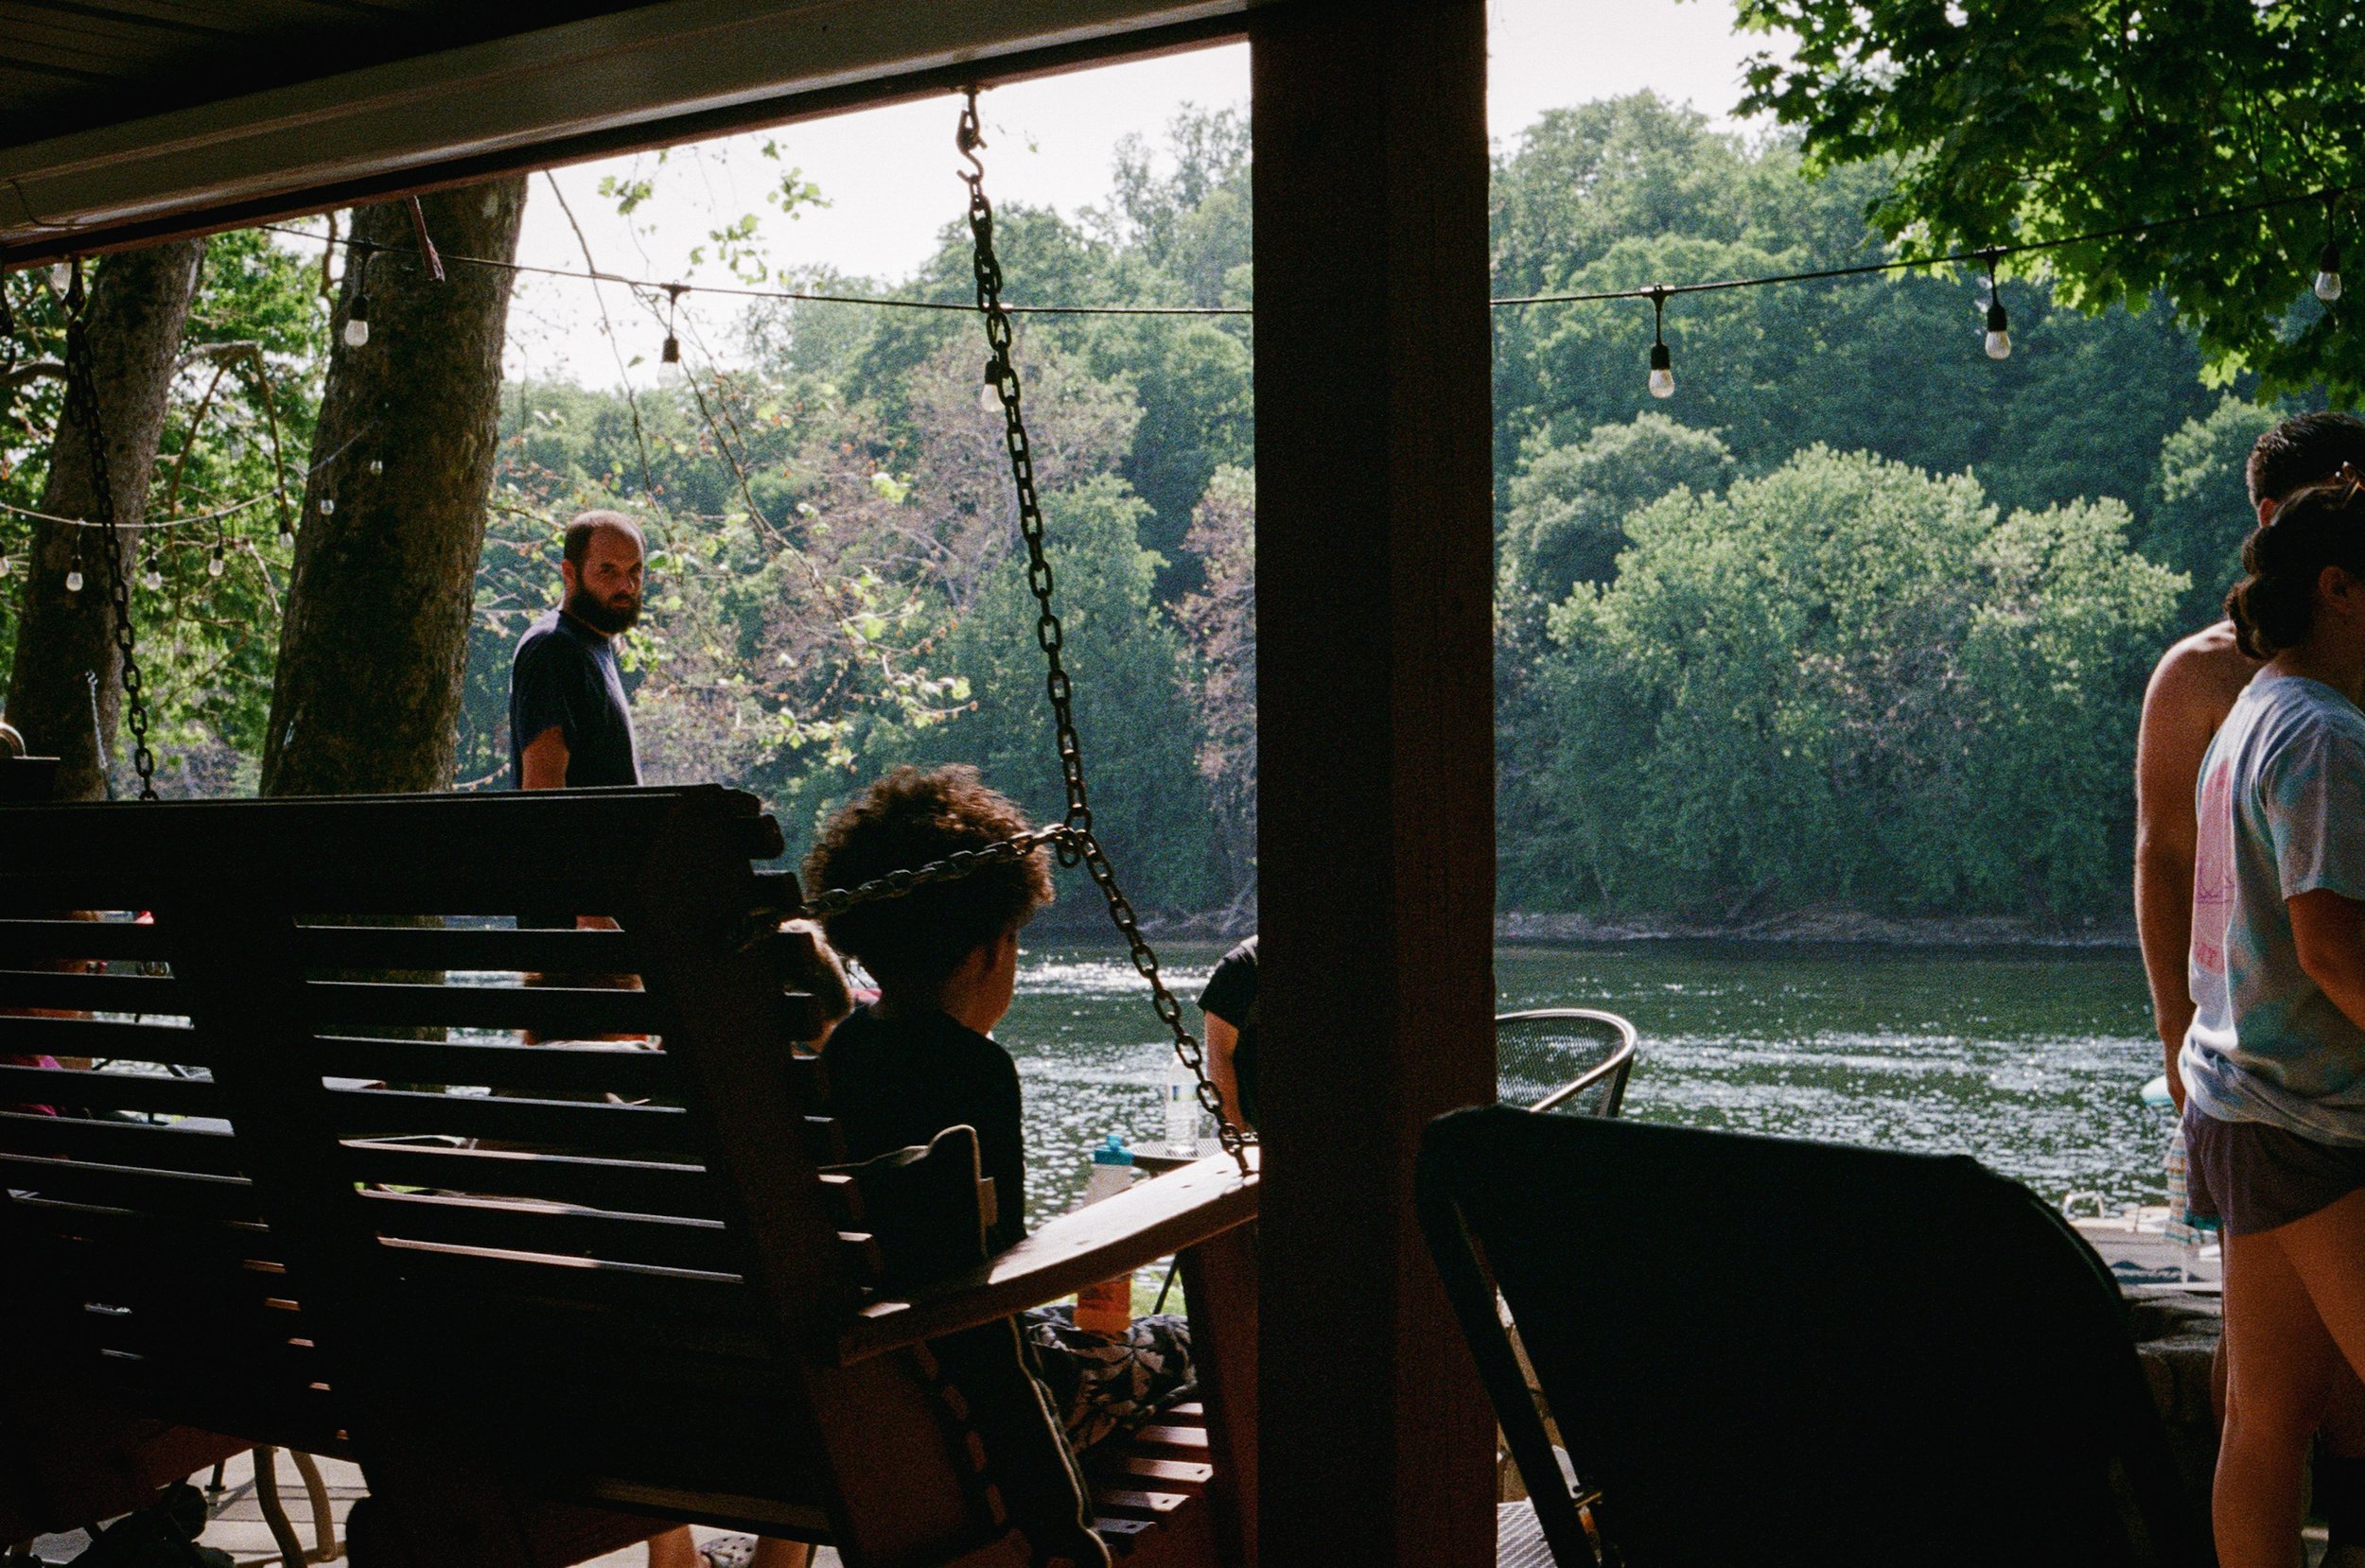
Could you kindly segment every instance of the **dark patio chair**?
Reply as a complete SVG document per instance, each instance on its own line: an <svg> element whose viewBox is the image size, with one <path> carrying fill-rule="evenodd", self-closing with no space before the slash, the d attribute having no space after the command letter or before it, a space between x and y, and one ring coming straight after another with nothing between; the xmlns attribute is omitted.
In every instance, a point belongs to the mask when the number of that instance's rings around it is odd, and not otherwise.
<svg viewBox="0 0 2365 1568"><path fill-rule="evenodd" d="M1637 1032L1627 1019L1594 1009L1556 1008L1501 1014L1496 1018L1499 1098L1527 1110L1615 1118L1619 1113L1637 1051Z"/></svg>
<svg viewBox="0 0 2365 1568"><path fill-rule="evenodd" d="M1494 1107L1453 1112L1427 1128L1415 1181L1432 1251L1557 1562L1663 1568L1829 1568L1842 1564L2199 1567L2211 1557L2178 1479L2109 1271L2055 1211L1973 1161ZM1533 1368L1545 1409L1527 1386L1497 1308L1498 1287ZM1571 1489L1550 1447L1543 1421L1555 1423L1582 1489Z"/></svg>

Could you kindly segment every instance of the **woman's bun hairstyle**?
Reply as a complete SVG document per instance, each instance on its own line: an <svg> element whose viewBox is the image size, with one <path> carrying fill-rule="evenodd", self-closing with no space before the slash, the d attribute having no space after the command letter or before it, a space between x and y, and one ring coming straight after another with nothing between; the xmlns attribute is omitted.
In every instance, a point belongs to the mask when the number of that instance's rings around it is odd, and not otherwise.
<svg viewBox="0 0 2365 1568"><path fill-rule="evenodd" d="M2241 558L2246 576L2230 590L2224 602L2242 653L2264 661L2305 640L2313 626L2317 587L2325 567L2333 566L2365 578L2365 482L2355 468L2345 465L2334 480L2299 489L2286 497L2269 521L2254 529L2243 543Z"/></svg>

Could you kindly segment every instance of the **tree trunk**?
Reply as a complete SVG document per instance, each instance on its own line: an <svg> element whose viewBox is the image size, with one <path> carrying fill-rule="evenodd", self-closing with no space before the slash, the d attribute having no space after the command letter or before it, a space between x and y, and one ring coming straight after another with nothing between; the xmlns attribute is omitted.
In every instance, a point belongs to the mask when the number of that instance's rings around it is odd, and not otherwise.
<svg viewBox="0 0 2365 1568"><path fill-rule="evenodd" d="M284 620L261 779L264 795L422 792L447 789L452 779L467 634L497 446L500 363L513 275L502 269L452 262L446 282L432 281L420 258L405 202L357 209L351 236L384 247L363 267L351 252L334 322L335 335ZM514 258L527 190L523 176L423 197L427 229L443 253L502 260ZM358 285L367 279L370 341L355 349L342 337Z"/></svg>
<svg viewBox="0 0 2365 1568"><path fill-rule="evenodd" d="M7 690L6 719L25 735L30 752L61 758L54 796L61 801L101 798L121 708L120 668L101 531L36 518L20 601L16 651ZM95 268L86 333L104 434L114 516L120 524L137 524L144 513L182 337L203 253L203 240L193 238L111 255ZM55 517L95 519L97 513L87 415L79 399L68 399L52 443L48 474L37 510ZM120 564L128 581L137 571L136 532L124 533ZM79 542L84 581L79 593L64 586ZM133 583L134 626L142 596ZM97 677L95 718L92 676Z"/></svg>

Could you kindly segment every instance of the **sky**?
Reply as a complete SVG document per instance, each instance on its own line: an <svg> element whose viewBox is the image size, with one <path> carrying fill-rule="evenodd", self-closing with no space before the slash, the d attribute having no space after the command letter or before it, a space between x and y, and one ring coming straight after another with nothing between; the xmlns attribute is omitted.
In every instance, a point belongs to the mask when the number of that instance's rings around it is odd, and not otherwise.
<svg viewBox="0 0 2365 1568"><path fill-rule="evenodd" d="M675 149L659 165L654 153L577 166L534 177L518 257L527 264L583 270L587 251L602 270L647 280L729 283L716 260L693 267L690 253L715 228L751 212L762 215L762 241L775 269L820 267L890 283L908 277L935 250L941 228L966 212L951 140L958 101L949 96ZM1489 0L1489 131L1506 148L1546 110L1647 88L1726 121L1740 96L1743 64L1766 40L1731 33L1729 0ZM989 192L997 202L1048 205L1071 215L1104 199L1116 143L1135 132L1154 146L1182 107L1247 106L1248 48L1230 45L996 88L982 98ZM594 289L581 282L522 276L513 301L506 374L615 386L621 348L636 385L653 380L662 328L620 288L601 289L618 337L605 337ZM692 294L681 306L695 327L681 338L719 344L728 339L738 303ZM817 186L826 204L781 215L764 198L790 166ZM657 193L627 218L599 188L604 179L652 179Z"/></svg>

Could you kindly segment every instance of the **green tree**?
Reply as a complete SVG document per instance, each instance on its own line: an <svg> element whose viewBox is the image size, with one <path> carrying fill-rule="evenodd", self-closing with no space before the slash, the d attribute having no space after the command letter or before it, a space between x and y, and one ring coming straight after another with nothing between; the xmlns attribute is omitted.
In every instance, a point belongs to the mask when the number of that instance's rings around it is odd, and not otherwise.
<svg viewBox="0 0 2365 1568"><path fill-rule="evenodd" d="M1563 737L1551 760L1558 814L1545 845L1571 896L1593 890L1615 905L1672 904L1731 918L1766 901L1859 900L1900 909L2005 909L2076 917L2118 905L2127 831L2123 764L2142 667L2155 651L2181 581L2126 549L2126 509L2106 501L2002 518L1971 477L1936 478L1871 455L1813 448L1719 497L1675 492L1629 519L1634 545L1608 588L1580 588L1550 618L1559 649L1542 673ZM2082 832L2093 847L2069 856L2063 846Z"/></svg>
<svg viewBox="0 0 2365 1568"><path fill-rule="evenodd" d="M2365 163L2364 15L2340 0L2215 0L2134 8L2100 0L1737 0L1743 26L1787 30L1797 42L1786 61L1763 54L1750 67L1747 110L1766 111L1804 132L1806 149L1826 168L1876 158L1895 160L1896 182L1870 215L1882 235L1922 250L2117 233L2048 252L2041 262L2067 304L2089 310L2165 296L2218 375L2248 369L2270 391L2303 391L2321 380L2344 401L2365 384L2365 347L2307 292L2333 215L2313 200L2263 208L2258 202L2355 184ZM2238 207L2254 209L2225 218L2145 230L2140 223Z"/></svg>
<svg viewBox="0 0 2365 1568"><path fill-rule="evenodd" d="M1659 413L1644 412L1622 424L1603 425L1569 444L1540 444L1527 453L1510 489L1511 501L1498 545L1498 616L1540 623L1545 609L1566 598L1578 583L1606 583L1614 574L1616 557L1627 543L1626 517L1678 486L1711 494L1722 490L1735 474L1731 451L1716 433L1688 427Z"/></svg>
<svg viewBox="0 0 2365 1568"><path fill-rule="evenodd" d="M2257 439L2282 418L2282 411L2226 396L2204 417L2190 419L2164 439L2140 546L2144 555L2185 575L2192 584L2179 604L2178 627L2195 631L2222 618L2224 596L2240 575L2240 544L2255 518L2247 499L2247 459Z"/></svg>
<svg viewBox="0 0 2365 1568"><path fill-rule="evenodd" d="M1075 715L1090 780L1096 830L1136 902L1147 909L1200 910L1220 891L1206 783L1198 767L1202 732L1188 697L1182 637L1153 597L1159 559L1138 542L1145 509L1118 479L1104 474L1045 497L1067 667L1073 678ZM943 641L936 667L968 681L975 710L939 724L907 732L896 748L899 757L925 764L968 761L1043 821L1059 820L1065 809L1040 653L1033 635L1036 613L1021 562L1006 559Z"/></svg>

